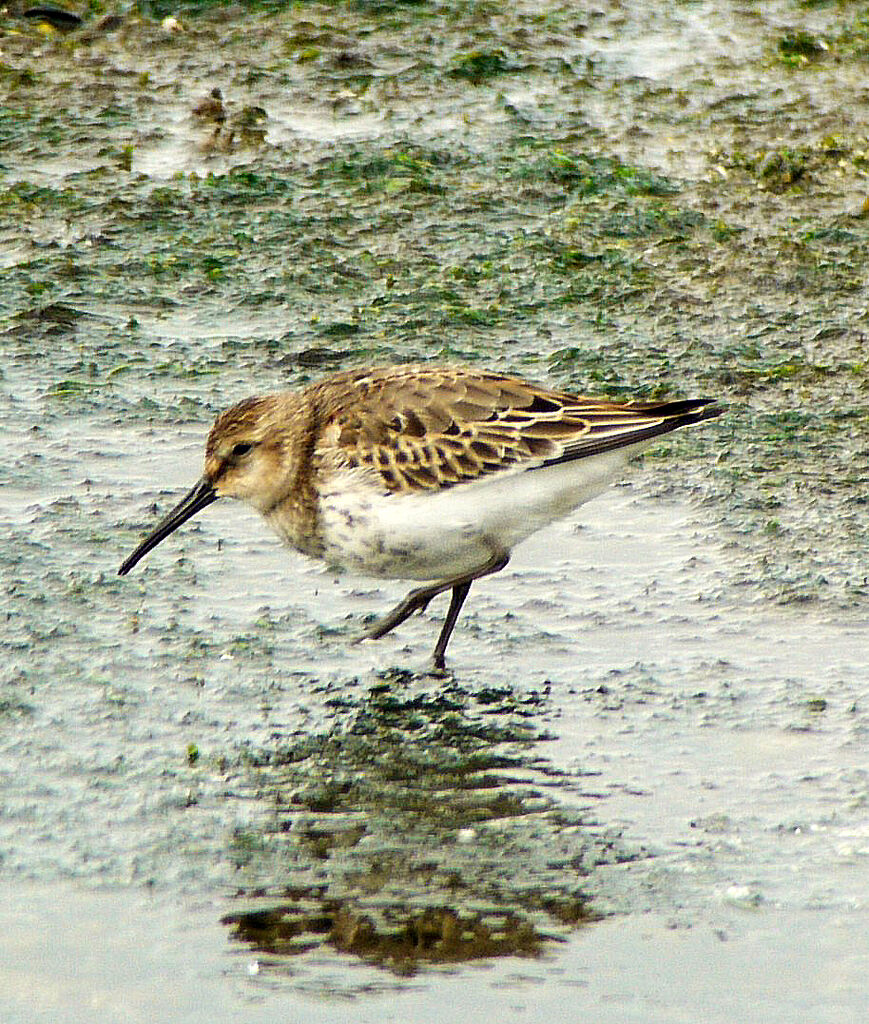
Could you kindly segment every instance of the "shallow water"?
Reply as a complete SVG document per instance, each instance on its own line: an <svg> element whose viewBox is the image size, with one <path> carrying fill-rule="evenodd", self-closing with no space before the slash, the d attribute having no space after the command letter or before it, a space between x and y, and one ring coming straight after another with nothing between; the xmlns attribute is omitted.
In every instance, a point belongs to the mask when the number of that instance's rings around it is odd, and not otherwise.
<svg viewBox="0 0 869 1024"><path fill-rule="evenodd" d="M100 657L87 650L78 669L67 646L63 676L48 677L8 720L4 755L5 809L2 825L10 964L3 979L20 1019L85 1020L97 1008L111 1019L196 1019L204 985L214 1019L262 1019L316 1002L318 1020L346 1014L345 997L356 996L354 1018L377 1020L386 1012L443 1020L445 998L488 1015L503 1007L538 1020L555 1012L570 991L571 1012L593 1007L598 1020L674 1020L715 1002L714 1020L728 1021L750 998L768 1021L841 1020L862 1005L865 931L866 773L855 758L867 726L859 705L865 625L817 621L800 610L740 607L727 592L727 555L688 505L645 499L634 483L600 497L577 515L582 527L561 523L526 543L503 576L480 586L451 652L455 677L469 696L496 687L547 694L544 703L528 705L527 726L547 738L508 766L504 786L531 789L580 817L565 831L538 824L536 850L510 818L453 819L410 839L403 856L419 857L418 841L461 842L456 851L484 863L493 834L507 842L497 867L502 895L521 890L518 857L586 858L581 887L595 909L620 915L572 934L556 927L542 957L405 978L323 947L287 959L232 942L218 921L233 910L232 889L272 893L258 904L282 904L280 879L309 878L310 868L295 862L288 876L275 850L263 849L244 865L227 854L241 832L270 834L273 796L225 759L236 750L276 750L295 734L333 728L337 706L357 710L377 688L434 700L445 684L429 677L381 682L391 664L423 665L436 627L434 611L380 644L348 645L350 621L385 602L386 588L333 577L282 551L257 520L237 508L220 509L153 553L141 580L123 590L111 582L118 608L99 614ZM310 804L290 813L293 829L347 830L347 822ZM361 802L349 813L384 850L394 841ZM266 601L279 625L268 629L268 650L257 648ZM550 864L550 892L556 897L570 868ZM202 761L188 766L183 751L193 741ZM441 902L448 892L435 885L424 898ZM209 649L205 662L189 652L198 643ZM154 662L170 634L172 654ZM105 475L122 477L119 459ZM511 854L511 836L527 845ZM450 853L454 872L468 867Z"/></svg>
<svg viewBox="0 0 869 1024"><path fill-rule="evenodd" d="M9 18L3 29L2 90L0 560L6 588L0 684L0 1018L19 1021L202 1020L341 1019L459 1019L834 1022L863 1020L867 997L867 759L865 219L853 214L866 195L861 5L814 8L799 4L515 5L508 11L430 3L368 11L363 4L196 17L171 37L136 12L120 34L83 41L47 38ZM141 535L199 476L203 440L216 410L248 393L299 384L334 366L423 358L479 361L563 386L609 394L720 393L728 416L675 436L607 493L519 548L505 572L475 585L450 647L450 677L424 674L443 608L437 604L380 642L353 643L365 621L400 598L402 586L334 575L281 548L253 513L224 503L208 509L120 580L115 569ZM192 121L189 106L217 82L225 89L234 135ZM799 30L824 42L804 60L780 49ZM245 135L243 108L266 110L265 136Z"/></svg>
<svg viewBox="0 0 869 1024"><path fill-rule="evenodd" d="M460 1022L472 1014L483 1020L506 1014L515 1019L569 1021L589 1015L602 1022L666 1024L701 1017L712 1024L727 1024L750 1011L754 1019L775 1022L815 1021L830 1024L860 1019L866 964L866 913L827 917L814 911L784 911L772 916L736 910L721 912L717 926L681 927L659 914L612 918L579 935L555 955L533 962L502 961L467 971L445 971L419 979L397 979L347 959L336 958L301 968L291 987L261 979L256 961L243 951L229 952L210 905L189 908L184 918L154 898L137 894L80 892L59 884L48 890L4 893L2 916L4 932L18 953L0 968L7 1020L86 1022L98 1015L108 1021L202 1021L203 1007L211 1020L273 1021L275 1017L368 1022L395 1020ZM360 997L348 1003L345 987L351 980Z"/></svg>

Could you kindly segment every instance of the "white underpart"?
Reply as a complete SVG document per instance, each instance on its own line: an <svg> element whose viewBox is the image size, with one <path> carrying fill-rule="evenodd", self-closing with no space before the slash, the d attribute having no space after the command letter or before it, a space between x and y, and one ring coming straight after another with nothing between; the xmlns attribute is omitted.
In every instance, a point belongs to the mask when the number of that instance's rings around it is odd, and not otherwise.
<svg viewBox="0 0 869 1024"><path fill-rule="evenodd" d="M494 554L510 552L514 545L599 494L634 456L650 444L645 441L609 452L534 470L513 469L481 480L437 491L414 494L374 494L351 477L333 480L330 488L320 496L326 561L366 575L419 580L443 579L482 567Z"/></svg>

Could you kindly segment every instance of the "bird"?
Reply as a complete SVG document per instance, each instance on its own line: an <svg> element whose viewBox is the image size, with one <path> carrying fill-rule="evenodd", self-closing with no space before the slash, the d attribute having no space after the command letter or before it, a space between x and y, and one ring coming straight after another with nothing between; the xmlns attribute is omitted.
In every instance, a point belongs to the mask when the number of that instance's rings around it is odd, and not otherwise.
<svg viewBox="0 0 869 1024"><path fill-rule="evenodd" d="M199 99L192 109L193 116L203 121L224 124L227 116L222 94L220 88L215 87L205 96Z"/></svg>
<svg viewBox="0 0 869 1024"><path fill-rule="evenodd" d="M711 398L617 402L544 388L517 376L471 366L412 364L336 371L300 389L249 397L219 414L207 438L203 476L121 564L118 573L125 576L140 559L194 515L221 498L239 499L256 509L285 544L326 564L373 577L423 581L359 638L380 639L447 590L452 597L431 658L435 672L444 672L446 648L473 581L505 569L515 544L599 494L633 457L664 433L721 415L724 409Z"/></svg>

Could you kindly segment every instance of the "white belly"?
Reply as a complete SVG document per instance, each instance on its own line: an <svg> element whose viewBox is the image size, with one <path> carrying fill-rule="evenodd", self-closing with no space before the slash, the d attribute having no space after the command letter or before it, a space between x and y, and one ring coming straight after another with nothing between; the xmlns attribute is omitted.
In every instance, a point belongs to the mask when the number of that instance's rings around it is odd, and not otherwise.
<svg viewBox="0 0 869 1024"><path fill-rule="evenodd" d="M359 489L355 481L334 480L327 492L321 495L320 511L324 558L332 564L367 575L418 580L442 579L478 568L498 552L508 552L522 540L601 492L630 458L647 446L645 442L613 452L530 471L514 471L444 490L405 494L381 494Z"/></svg>

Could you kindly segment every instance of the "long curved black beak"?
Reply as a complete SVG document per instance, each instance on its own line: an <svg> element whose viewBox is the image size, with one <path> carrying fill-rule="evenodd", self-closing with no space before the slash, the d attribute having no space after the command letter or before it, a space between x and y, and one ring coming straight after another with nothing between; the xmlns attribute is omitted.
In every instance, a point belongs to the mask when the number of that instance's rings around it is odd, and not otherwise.
<svg viewBox="0 0 869 1024"><path fill-rule="evenodd" d="M199 511L218 499L211 482L204 477L189 492L156 526L124 561L118 571L119 576L127 574L141 558L157 545L166 537Z"/></svg>

